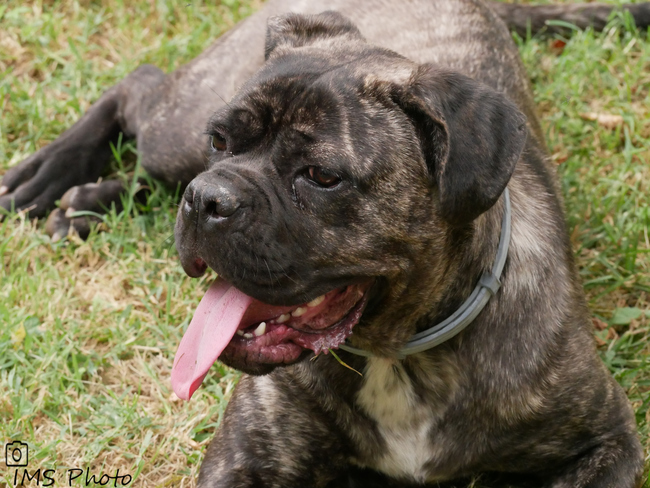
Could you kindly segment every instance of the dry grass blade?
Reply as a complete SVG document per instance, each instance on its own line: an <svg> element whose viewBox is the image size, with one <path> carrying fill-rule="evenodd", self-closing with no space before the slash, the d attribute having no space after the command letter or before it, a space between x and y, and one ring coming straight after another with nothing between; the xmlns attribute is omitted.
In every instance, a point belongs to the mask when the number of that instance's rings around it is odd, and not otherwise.
<svg viewBox="0 0 650 488"><path fill-rule="evenodd" d="M332 349L329 349L329 351L332 355L341 365L363 377L363 374L358 371L352 367L350 366L342 360L340 358Z"/></svg>
<svg viewBox="0 0 650 488"><path fill-rule="evenodd" d="M618 127L623 125L624 120L622 116L614 114L591 112L581 113L580 117L585 120L597 122L600 125L608 129L612 130Z"/></svg>

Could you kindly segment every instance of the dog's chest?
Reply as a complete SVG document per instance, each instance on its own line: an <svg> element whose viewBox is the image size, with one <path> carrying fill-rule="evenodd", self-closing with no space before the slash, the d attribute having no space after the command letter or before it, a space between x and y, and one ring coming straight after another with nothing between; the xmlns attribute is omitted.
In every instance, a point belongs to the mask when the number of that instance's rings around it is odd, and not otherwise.
<svg viewBox="0 0 650 488"><path fill-rule="evenodd" d="M365 413L377 422L379 432L385 442L386 449L379 458L372 461L372 468L391 476L411 478L420 482L426 481L431 475L425 467L428 462L437 457L436 449L431 437L431 431L437 419L435 406L427 405L421 398L402 366L399 362L380 358L370 358L364 374L364 383L357 396L357 403Z"/></svg>

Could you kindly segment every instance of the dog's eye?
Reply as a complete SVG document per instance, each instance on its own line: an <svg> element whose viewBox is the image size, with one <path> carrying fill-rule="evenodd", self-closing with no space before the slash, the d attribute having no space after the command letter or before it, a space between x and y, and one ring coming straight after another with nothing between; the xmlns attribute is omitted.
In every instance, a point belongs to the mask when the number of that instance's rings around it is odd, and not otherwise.
<svg viewBox="0 0 650 488"><path fill-rule="evenodd" d="M337 185L341 182L341 177L334 172L320 167L312 166L308 168L308 178L313 182L320 186L325 188L329 188L333 187Z"/></svg>
<svg viewBox="0 0 650 488"><path fill-rule="evenodd" d="M212 135L211 134L210 139L211 149L214 151L225 151L227 148L227 143L225 137L218 133L216 133Z"/></svg>

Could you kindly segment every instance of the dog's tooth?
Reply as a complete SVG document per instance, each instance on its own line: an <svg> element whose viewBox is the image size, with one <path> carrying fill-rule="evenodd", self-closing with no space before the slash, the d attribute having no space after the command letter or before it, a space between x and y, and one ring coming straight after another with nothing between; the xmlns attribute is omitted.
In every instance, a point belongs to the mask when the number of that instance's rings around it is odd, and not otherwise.
<svg viewBox="0 0 650 488"><path fill-rule="evenodd" d="M289 314L282 314L282 315L278 317L275 321L277 324L281 324L286 322L290 319L291 315Z"/></svg>
<svg viewBox="0 0 650 488"><path fill-rule="evenodd" d="M291 312L291 316L295 317L299 317L303 315L307 310L307 307L298 307L293 311Z"/></svg>
<svg viewBox="0 0 650 488"><path fill-rule="evenodd" d="M315 307L319 305L324 301L325 297L324 295L321 295L307 304L308 307Z"/></svg>
<svg viewBox="0 0 650 488"><path fill-rule="evenodd" d="M244 336L244 334L243 330L239 329L236 332L236 334L240 336Z"/></svg>
<svg viewBox="0 0 650 488"><path fill-rule="evenodd" d="M250 339L254 337L254 335L250 333L244 333L243 336L245 338Z"/></svg>
<svg viewBox="0 0 650 488"><path fill-rule="evenodd" d="M254 330L254 335L259 337L260 336L264 335L266 331L266 324L265 322L261 322L258 327Z"/></svg>

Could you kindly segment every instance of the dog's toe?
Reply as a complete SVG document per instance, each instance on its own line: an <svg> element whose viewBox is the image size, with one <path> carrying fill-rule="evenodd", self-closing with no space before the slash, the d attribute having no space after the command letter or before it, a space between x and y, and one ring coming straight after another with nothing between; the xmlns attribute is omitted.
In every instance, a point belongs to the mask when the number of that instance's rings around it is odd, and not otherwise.
<svg viewBox="0 0 650 488"><path fill-rule="evenodd" d="M114 203L118 212L122 210L121 196L125 191L123 184L117 180L107 180L99 183L89 183L70 188L62 197L60 203L60 208L66 211L66 217L72 218L74 212L82 210L100 213L104 213Z"/></svg>
<svg viewBox="0 0 650 488"><path fill-rule="evenodd" d="M54 243L67 237L72 232L76 234L82 239L86 239L90 233L92 224L102 221L99 217L91 216L82 216L73 218L69 218L68 214L70 209L69 206L68 211L58 208L51 212L46 222L45 228L46 232L51 238Z"/></svg>

